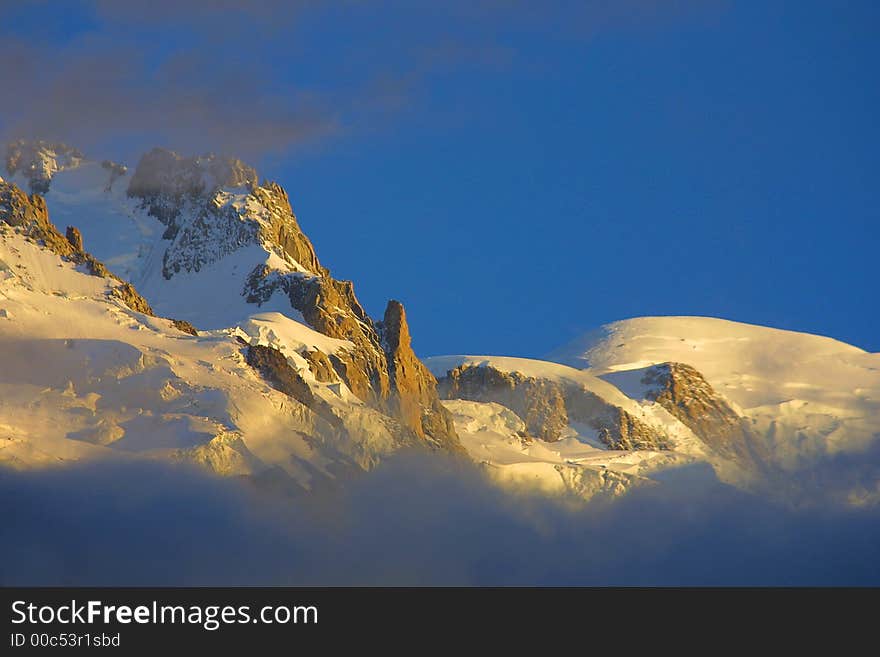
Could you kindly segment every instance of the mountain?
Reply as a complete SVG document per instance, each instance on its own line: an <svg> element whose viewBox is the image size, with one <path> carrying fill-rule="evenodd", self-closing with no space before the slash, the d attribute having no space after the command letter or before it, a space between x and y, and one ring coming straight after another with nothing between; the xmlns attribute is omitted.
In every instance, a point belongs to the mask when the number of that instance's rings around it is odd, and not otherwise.
<svg viewBox="0 0 880 657"><path fill-rule="evenodd" d="M241 477L293 494L337 485L401 449L448 452L477 462L501 483L584 499L620 495L634 487L660 485L678 472L702 469L737 487L767 490L785 474L825 455L868 448L880 434L880 357L831 339L708 318L650 317L617 322L585 335L541 360L494 356L416 357L404 307L392 299L381 318L370 318L357 299L353 283L334 279L301 227L284 189L238 159L215 155L185 156L157 147L133 166L90 158L63 144L18 141L8 146L0 198L0 462L19 468L57 466L80 460L156 458L194 463L221 475Z"/></svg>
<svg viewBox="0 0 880 657"><path fill-rule="evenodd" d="M21 467L76 458L138 454L196 461L221 473L287 479L291 489L309 489L344 472L372 467L383 455L402 447L462 451L449 413L440 404L434 379L413 353L403 305L391 300L382 321L371 320L357 301L351 282L334 280L302 232L280 185L257 181L255 172L237 160L212 156L185 158L158 148L143 157L131 175L124 166L71 158L56 144L12 144L4 182L0 183L2 302L0 337L4 392L0 406L1 460ZM64 236L52 222L70 223Z"/></svg>

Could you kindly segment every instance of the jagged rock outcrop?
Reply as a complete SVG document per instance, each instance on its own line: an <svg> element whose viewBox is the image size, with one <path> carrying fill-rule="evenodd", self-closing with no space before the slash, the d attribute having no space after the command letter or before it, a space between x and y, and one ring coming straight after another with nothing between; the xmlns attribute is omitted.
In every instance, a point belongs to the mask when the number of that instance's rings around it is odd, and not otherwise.
<svg viewBox="0 0 880 657"><path fill-rule="evenodd" d="M30 193L35 194L46 194L49 190L51 179L57 171L76 166L83 160L83 154L78 150L61 143L42 141L30 141L20 140L8 144L5 159L5 166L10 176L19 175L27 180Z"/></svg>
<svg viewBox="0 0 880 657"><path fill-rule="evenodd" d="M748 422L737 414L727 401L714 390L699 371L687 364L671 362L652 366L646 370L641 382L648 387L646 398L659 404L690 429L704 443L722 456L748 467L762 467L769 461L769 452L763 438L749 427Z"/></svg>
<svg viewBox="0 0 880 657"><path fill-rule="evenodd" d="M437 441L449 450L461 450L451 416L441 404L436 387L436 381L428 369L416 356L411 347L411 338L403 305L395 300L389 300L380 329L380 333L388 367L390 385L393 393L388 400L393 414L399 417L421 437L427 437Z"/></svg>
<svg viewBox="0 0 880 657"><path fill-rule="evenodd" d="M125 282L120 285L113 288L111 295L121 300L127 306L133 310L151 316L156 316L150 305L137 291L131 283Z"/></svg>
<svg viewBox="0 0 880 657"><path fill-rule="evenodd" d="M589 422L593 427L598 429L598 439L612 449L629 450L660 449L670 449L669 445L665 438L659 435L642 422L621 408L607 405L600 414L592 417Z"/></svg>
<svg viewBox="0 0 880 657"><path fill-rule="evenodd" d="M318 276L329 274L318 262L314 249L300 229L290 206L287 195L278 184L269 182L259 185L256 171L236 159L210 155L186 158L166 149L153 149L141 159L129 183L128 195L138 199L149 214L159 219L166 227L163 237L171 241L163 256L163 274L167 280L180 273L197 271L250 244L260 244L269 248L294 267Z"/></svg>
<svg viewBox="0 0 880 657"><path fill-rule="evenodd" d="M583 386L572 383L566 384L537 377L531 377L518 372L505 372L491 366L466 364L451 370L439 380L439 391L443 398L498 403L509 408L522 418L529 434L549 442L559 440L571 421L586 424L597 431L597 437L610 448L626 450L640 449L663 450L671 448L668 438L624 409L609 403Z"/></svg>
<svg viewBox="0 0 880 657"><path fill-rule="evenodd" d="M331 337L351 341L355 346L354 350L328 355L334 371L358 397L374 407L398 417L420 437L428 438L450 449L460 450L451 418L439 402L435 379L413 352L403 307L398 301L389 302L381 331L359 303L352 282L333 279L328 270L320 264L309 240L299 229L282 189L274 185L260 190L264 197L271 196L278 204L274 208L289 216L289 222L270 222L271 235L282 235L281 243L286 245L284 253L309 269L313 274L299 272L280 274L263 265L249 275L246 287L248 301L259 305L279 291L286 295L291 305L313 329Z"/></svg>
<svg viewBox="0 0 880 657"><path fill-rule="evenodd" d="M0 180L0 212L5 223L12 226L26 226L33 223L43 223L47 222L48 213L42 197L36 196L30 197L15 185Z"/></svg>
<svg viewBox="0 0 880 657"><path fill-rule="evenodd" d="M186 333L193 336L198 336L198 330L189 322L184 320L174 319L170 319L173 326L182 332Z"/></svg>

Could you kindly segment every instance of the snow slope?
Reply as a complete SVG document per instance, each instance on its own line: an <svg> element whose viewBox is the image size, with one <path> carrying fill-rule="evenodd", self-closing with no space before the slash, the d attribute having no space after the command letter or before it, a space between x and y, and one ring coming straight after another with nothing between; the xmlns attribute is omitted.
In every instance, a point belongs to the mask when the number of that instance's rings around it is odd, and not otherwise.
<svg viewBox="0 0 880 657"><path fill-rule="evenodd" d="M193 462L225 475L281 476L293 490L310 489L347 471L370 467L383 455L402 446L384 416L358 402L341 383L317 384L297 351L318 347L330 353L348 347L346 342L327 337L287 317L272 313L257 314L236 327L190 335L175 329L170 320L138 314L106 294L112 281L86 274L4 224L0 228L0 463L22 468L41 467L85 459L160 458ZM246 362L241 342L276 346L317 392L346 418L344 427L332 426L301 403L269 386Z"/></svg>
<svg viewBox="0 0 880 657"><path fill-rule="evenodd" d="M550 360L585 369L639 398L639 369L653 364L671 361L686 363L700 371L711 385L734 403L742 414L754 420L756 427L774 440L781 461L792 464L808 454L863 449L880 435L880 356L830 338L706 317L645 317L614 322L580 338L549 355Z"/></svg>

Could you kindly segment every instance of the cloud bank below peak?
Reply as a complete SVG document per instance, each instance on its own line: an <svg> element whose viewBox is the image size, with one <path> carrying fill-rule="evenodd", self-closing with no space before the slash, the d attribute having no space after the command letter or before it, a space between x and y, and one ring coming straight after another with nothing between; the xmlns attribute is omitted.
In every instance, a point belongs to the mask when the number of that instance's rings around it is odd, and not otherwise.
<svg viewBox="0 0 880 657"><path fill-rule="evenodd" d="M253 584L328 585L811 585L880 583L876 555L880 545L878 506L855 507L830 504L788 507L721 485L700 471L683 470L663 485L637 491L611 503L570 506L545 497L511 493L490 483L477 468L437 457L411 454L396 457L341 491L306 499L281 500L261 494L242 484L160 464L93 465L28 473L0 472L0 494L16 503L0 529L0 583L7 585L163 585ZM811 480L825 488L847 471L851 463L832 462Z"/></svg>

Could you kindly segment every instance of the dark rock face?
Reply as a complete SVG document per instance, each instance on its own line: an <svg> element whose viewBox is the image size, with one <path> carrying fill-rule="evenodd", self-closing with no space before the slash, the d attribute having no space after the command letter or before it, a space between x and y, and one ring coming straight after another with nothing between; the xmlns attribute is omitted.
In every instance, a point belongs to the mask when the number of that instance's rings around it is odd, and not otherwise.
<svg viewBox="0 0 880 657"><path fill-rule="evenodd" d="M149 304L136 290L130 283L125 282L111 290L111 295L119 299L132 310L151 316L155 316L155 313Z"/></svg>
<svg viewBox="0 0 880 657"><path fill-rule="evenodd" d="M310 388L294 368L289 365L285 356L279 351L269 346L251 345L246 348L246 362L259 371L264 378L276 389L300 401L305 405L310 407L314 404L315 398Z"/></svg>
<svg viewBox="0 0 880 657"><path fill-rule="evenodd" d="M286 277L288 297L292 307L300 312L307 323L316 330L331 337L350 341L356 346L353 351L336 355L334 364L339 363L337 371L355 395L379 409L388 398L391 391L387 363L375 325L356 298L351 282L332 279L329 274L310 278L293 275Z"/></svg>
<svg viewBox="0 0 880 657"><path fill-rule="evenodd" d="M652 429L624 410L618 407L609 406L602 414L591 419L590 423L599 430L598 439L612 449L629 450L664 450L670 448L667 440Z"/></svg>
<svg viewBox="0 0 880 657"><path fill-rule="evenodd" d="M173 326L182 332L186 333L193 336L198 336L198 331L191 323L184 320L172 319L171 321Z"/></svg>
<svg viewBox="0 0 880 657"><path fill-rule="evenodd" d="M311 372L319 382L329 382L338 381L339 379L328 357L324 352L317 350L304 350L301 354L307 361Z"/></svg>
<svg viewBox="0 0 880 657"><path fill-rule="evenodd" d="M163 256L163 276L169 280L176 274L183 272L196 272L243 247L258 242L259 227L254 222L243 222L233 208L228 206L222 207L208 200L198 208L194 219L185 223L170 223L163 236L172 240Z"/></svg>
<svg viewBox="0 0 880 657"><path fill-rule="evenodd" d="M68 226L66 230L66 238L76 252L83 252L83 240L81 232L75 226Z"/></svg>
<svg viewBox="0 0 880 657"><path fill-rule="evenodd" d="M646 394L647 398L659 404L688 427L708 446L721 455L747 467L760 467L768 461L768 449L762 438L750 428L745 420L739 416L721 395L716 392L698 370L684 363L664 363L648 368L641 383L654 387Z"/></svg>
<svg viewBox="0 0 880 657"><path fill-rule="evenodd" d="M295 399L337 428L342 428L342 421L325 401L315 396L306 382L292 366L287 361L286 357L279 351L269 346L255 345L249 345L245 351L246 362L260 373L262 377L276 389Z"/></svg>
<svg viewBox="0 0 880 657"><path fill-rule="evenodd" d="M526 376L517 372L504 372L487 365L463 365L449 372L439 380L439 390L443 398L498 403L511 409L522 418L530 435L549 442L559 440L570 421L580 422L597 430L599 439L611 449L633 450L638 449L664 450L670 448L667 437L624 410L605 401L581 385L563 384L545 379Z"/></svg>

